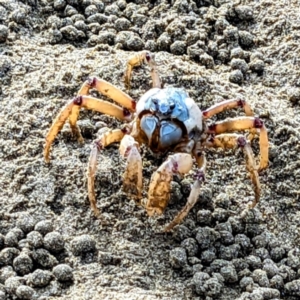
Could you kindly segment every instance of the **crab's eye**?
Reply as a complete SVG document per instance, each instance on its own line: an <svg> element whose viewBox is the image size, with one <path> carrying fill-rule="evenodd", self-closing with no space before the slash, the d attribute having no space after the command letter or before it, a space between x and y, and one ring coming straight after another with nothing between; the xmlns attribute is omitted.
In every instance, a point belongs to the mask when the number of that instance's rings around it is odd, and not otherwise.
<svg viewBox="0 0 300 300"><path fill-rule="evenodd" d="M153 111L158 111L159 109L158 104L158 100L156 99L152 99L152 103L150 107L150 110Z"/></svg>
<svg viewBox="0 0 300 300"><path fill-rule="evenodd" d="M170 104L170 108L172 111L175 107L175 104L173 103Z"/></svg>

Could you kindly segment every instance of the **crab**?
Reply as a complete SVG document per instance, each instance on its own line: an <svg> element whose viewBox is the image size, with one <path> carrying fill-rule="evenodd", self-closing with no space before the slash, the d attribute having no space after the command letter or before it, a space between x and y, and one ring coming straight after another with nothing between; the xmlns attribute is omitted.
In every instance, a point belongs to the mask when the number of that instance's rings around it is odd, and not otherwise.
<svg viewBox="0 0 300 300"><path fill-rule="evenodd" d="M128 61L125 76L125 86L129 89L133 68L145 63L149 65L151 71L152 87L136 102L126 93L104 80L95 77L89 79L83 84L76 97L70 101L62 108L48 132L44 149L44 159L49 163L50 146L68 118L73 135L82 143L83 138L76 123L81 108L97 111L125 121L124 125L117 129L111 129L105 132L92 143L88 166L88 195L91 207L96 216L100 213L96 205L95 186L95 180L98 154L104 148L113 143L120 142L120 153L126 160L126 166L123 178L123 190L136 200L141 200L143 188L142 173L142 158L140 152L140 146L144 144L155 154L171 154L154 173L151 178L148 193L148 197L144 202L140 201L150 216L162 214L169 202L173 175L184 175L190 172L195 164L194 179L189 196L185 205L169 224L165 227L164 231L170 231L185 218L198 200L202 184L205 179L206 162L205 151L210 148L220 148L227 149L239 147L243 149L247 169L254 188L254 201L249 205L252 209L259 201L261 190L258 172L266 168L268 164L268 137L266 128L262 120L254 115L250 106L245 100L227 100L214 105L202 112L198 106L183 88L168 87L162 88L160 79L153 54L147 51L141 51L132 56ZM226 120L208 125L207 120L222 111L242 107L246 116ZM252 139L259 135L260 159L258 167L251 146ZM95 89L118 104L98 99L89 95L90 89ZM236 133L245 130L249 132L248 136Z"/></svg>

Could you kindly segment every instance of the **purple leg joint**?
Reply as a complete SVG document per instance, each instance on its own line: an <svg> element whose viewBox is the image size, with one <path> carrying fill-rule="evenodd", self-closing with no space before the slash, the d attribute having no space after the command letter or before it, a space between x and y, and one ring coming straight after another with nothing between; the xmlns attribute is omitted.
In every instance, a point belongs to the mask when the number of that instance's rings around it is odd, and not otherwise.
<svg viewBox="0 0 300 300"><path fill-rule="evenodd" d="M262 120L256 117L254 120L254 127L257 128L262 128L263 126L264 125Z"/></svg>
<svg viewBox="0 0 300 300"><path fill-rule="evenodd" d="M91 88L95 86L96 85L96 81L97 81L96 77L91 77L93 78L88 78L87 80L88 84Z"/></svg>
<svg viewBox="0 0 300 300"><path fill-rule="evenodd" d="M245 100L239 99L237 101L237 105L242 108L245 106Z"/></svg>
<svg viewBox="0 0 300 300"><path fill-rule="evenodd" d="M173 164L172 172L174 173L178 173L178 164L179 163L175 162Z"/></svg>
<svg viewBox="0 0 300 300"><path fill-rule="evenodd" d="M215 124L211 124L213 125L209 125L208 128L209 132L215 132L217 125Z"/></svg>
<svg viewBox="0 0 300 300"><path fill-rule="evenodd" d="M199 169L198 168L194 176L195 180L200 180L198 181L204 182L205 180L205 176L203 171Z"/></svg>
<svg viewBox="0 0 300 300"><path fill-rule="evenodd" d="M73 99L73 103L76 105L81 106L83 100L82 96L78 96Z"/></svg>
<svg viewBox="0 0 300 300"><path fill-rule="evenodd" d="M94 141L94 145L97 147L98 151L102 150L104 148L102 143L100 142L102 141Z"/></svg>
<svg viewBox="0 0 300 300"><path fill-rule="evenodd" d="M123 108L123 113L124 117L129 117L131 114L129 110L127 108Z"/></svg>
<svg viewBox="0 0 300 300"><path fill-rule="evenodd" d="M246 146L247 142L245 137L241 136L242 137L238 137L237 142L238 146L242 148Z"/></svg>
<svg viewBox="0 0 300 300"><path fill-rule="evenodd" d="M145 56L146 60L149 62L151 59L151 55L148 51Z"/></svg>

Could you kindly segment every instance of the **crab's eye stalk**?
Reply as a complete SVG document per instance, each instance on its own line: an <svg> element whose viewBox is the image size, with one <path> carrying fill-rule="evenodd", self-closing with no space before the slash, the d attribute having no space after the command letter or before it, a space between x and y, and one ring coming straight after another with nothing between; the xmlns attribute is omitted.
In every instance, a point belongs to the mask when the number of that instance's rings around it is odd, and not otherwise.
<svg viewBox="0 0 300 300"><path fill-rule="evenodd" d="M160 99L160 101L156 101L156 103L153 99L153 102L155 105L157 109L157 113L158 112L164 116L168 116L168 115L172 114L173 110L175 107L175 106L174 102L170 102L164 100L166 99Z"/></svg>
<svg viewBox="0 0 300 300"><path fill-rule="evenodd" d="M157 99L151 99L151 103L149 108L151 112L157 112L159 110L158 101Z"/></svg>

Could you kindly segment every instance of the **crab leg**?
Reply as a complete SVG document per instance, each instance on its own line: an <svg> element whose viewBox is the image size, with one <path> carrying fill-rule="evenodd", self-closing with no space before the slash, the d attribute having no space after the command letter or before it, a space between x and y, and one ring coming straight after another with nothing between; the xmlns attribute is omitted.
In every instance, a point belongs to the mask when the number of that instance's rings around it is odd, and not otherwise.
<svg viewBox="0 0 300 300"><path fill-rule="evenodd" d="M229 149L238 146L242 148L245 156L246 162L246 167L250 175L250 178L254 187L255 197L255 201L251 204L251 208L255 207L258 202L260 197L260 193L261 189L256 165L253 152L251 147L244 136L236 134L221 134L216 136L209 139L205 144L205 146L210 147L219 147L225 149Z"/></svg>
<svg viewBox="0 0 300 300"><path fill-rule="evenodd" d="M254 115L252 110L249 104L244 100L239 99L237 100L226 100L216 104L207 109L203 111L203 117L206 119L210 118L213 116L226 110L233 109L239 107L243 108L247 116L252 116Z"/></svg>
<svg viewBox="0 0 300 300"><path fill-rule="evenodd" d="M115 86L104 80L96 77L92 77L85 81L78 92L77 96L84 96L88 95L91 89L94 88L103 95L111 99L126 108L132 112L136 111L135 110L136 102L128 95ZM73 106L71 113L69 117L69 121L72 132L74 136L76 136L79 142L84 142L79 128L76 123L79 115L80 106Z"/></svg>
<svg viewBox="0 0 300 300"><path fill-rule="evenodd" d="M192 153L192 154L196 161L198 166L201 168L202 166L206 166L206 159L204 154L203 149L204 148L202 142L198 141L195 145L193 150Z"/></svg>
<svg viewBox="0 0 300 300"><path fill-rule="evenodd" d="M130 88L131 74L134 67L140 66L144 63L146 63L150 66L151 70L152 86L157 88L161 88L161 84L154 57L155 56L148 51L141 51L132 56L129 60L127 64L127 68L125 74L125 85L129 90Z"/></svg>
<svg viewBox="0 0 300 300"><path fill-rule="evenodd" d="M245 100L238 99L236 100L226 100L216 104L207 109L203 111L203 115L204 119L208 119L217 114L227 110L236 108L240 107L243 108L244 112L245 112L246 116L253 116L254 114L250 106ZM250 129L250 134L248 137L249 141L253 139L257 133L256 129Z"/></svg>
<svg viewBox="0 0 300 300"><path fill-rule="evenodd" d="M88 109L97 111L106 114L113 116L122 120L126 120L128 121L132 119L132 115L125 107L124 109L114 104L88 96L78 96L69 102L60 112L57 117L54 121L46 137L46 143L44 149L44 157L47 163L49 160L49 154L51 145L56 136L61 129L68 118L71 115L73 108L77 106L80 110L81 107Z"/></svg>
<svg viewBox="0 0 300 300"><path fill-rule="evenodd" d="M124 174L123 183L123 190L127 193L132 196L136 199L140 199L142 196L142 159L139 150L139 146L132 136L125 135L122 140L120 144L120 152L123 157L127 158L127 162L126 169Z"/></svg>
<svg viewBox="0 0 300 300"><path fill-rule="evenodd" d="M115 86L104 80L96 77L92 77L85 81L78 92L78 96L84 96L88 95L90 90L93 88L105 96L111 99L129 110L129 111L134 112L136 106L136 102L128 95ZM79 115L80 106L73 106L71 113L69 117L69 121L70 125L73 135L77 137L79 142L84 142L79 128L76 123Z"/></svg>
<svg viewBox="0 0 300 300"><path fill-rule="evenodd" d="M168 203L170 196L170 184L174 174L185 174L189 172L192 168L193 162L192 158L190 154L182 153L176 153L176 154L169 156L167 160L160 166L156 172L152 175L148 195L148 199L145 207L149 216L156 214L162 214L164 210Z"/></svg>
<svg viewBox="0 0 300 300"><path fill-rule="evenodd" d="M115 142L119 142L124 136L125 135L125 131L120 129L114 129L116 130L111 130L104 133L98 139L93 142L92 148L89 160L87 175L88 175L88 195L91 207L94 212L96 216L99 215L99 211L96 205L95 188L95 183L94 185L97 163L97 158L98 154L102 149L111 144Z"/></svg>
<svg viewBox="0 0 300 300"><path fill-rule="evenodd" d="M206 158L203 154L201 160L201 164L199 165L200 169L197 170L195 178L196 179L193 185L192 186L191 191L186 204L183 208L169 224L165 227L164 232L168 232L174 228L174 226L175 226L181 223L183 219L187 216L189 212L194 206L197 203L199 196L202 184L202 183L205 179L206 162Z"/></svg>
<svg viewBox="0 0 300 300"><path fill-rule="evenodd" d="M254 117L240 117L238 118L230 119L208 126L208 133L214 134L218 134L226 132L234 131L238 131L250 129L255 128L260 129L259 139L260 149L260 158L259 171L260 171L266 168L268 164L268 147L269 149L268 136L267 131L262 120L258 118Z"/></svg>
<svg viewBox="0 0 300 300"><path fill-rule="evenodd" d="M133 112L135 111L136 103L130 96L115 86L104 80L96 77L93 77L84 82L78 93L78 95L88 95L89 92L91 88L95 89L103 95L111 99L119 104L124 107Z"/></svg>

